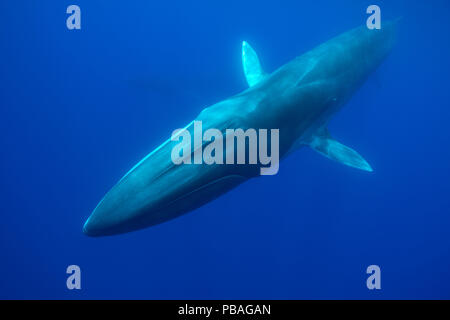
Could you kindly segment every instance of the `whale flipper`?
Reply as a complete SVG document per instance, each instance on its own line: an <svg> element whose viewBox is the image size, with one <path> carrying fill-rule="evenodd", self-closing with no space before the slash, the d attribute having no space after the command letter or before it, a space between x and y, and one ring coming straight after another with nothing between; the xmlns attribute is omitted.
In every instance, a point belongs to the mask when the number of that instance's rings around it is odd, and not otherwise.
<svg viewBox="0 0 450 320"><path fill-rule="evenodd" d="M246 79L249 86L252 87L263 79L266 75L262 69L258 57L256 53L250 45L245 41L243 41L242 46L242 59L243 67Z"/></svg>
<svg viewBox="0 0 450 320"><path fill-rule="evenodd" d="M329 158L348 166L352 167L366 171L372 172L373 170L366 160L354 150L340 143L332 138L327 129L322 129L319 134L315 135L309 145L312 148L316 151Z"/></svg>

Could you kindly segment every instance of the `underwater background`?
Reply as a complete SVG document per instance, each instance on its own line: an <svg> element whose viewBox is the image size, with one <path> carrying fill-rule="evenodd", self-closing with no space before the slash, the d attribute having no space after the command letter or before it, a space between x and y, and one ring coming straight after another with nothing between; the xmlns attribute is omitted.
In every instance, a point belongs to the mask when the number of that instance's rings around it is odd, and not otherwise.
<svg viewBox="0 0 450 320"><path fill-rule="evenodd" d="M449 2L445 0L421 1L347 1L103 1L97 0L47 1L1 1L0 6L1 71L0 83L0 299L450 299L450 86L450 37ZM338 140L356 149L375 169L370 174L335 163L305 147L282 161L278 175L255 178L203 207L171 221L140 231L112 237L90 238L82 233L82 225L103 196L132 166L170 136L173 130L187 125L205 107L247 89L241 62L241 42L247 40L258 54L264 69L269 72L337 35L367 22L366 8L373 3L380 7L382 19L402 17L396 48L330 124L330 131ZM73 3L81 7L81 30L66 29L66 8ZM66 289L66 267L73 264L81 266L81 290ZM381 267L381 290L366 289L366 268L373 263Z"/></svg>

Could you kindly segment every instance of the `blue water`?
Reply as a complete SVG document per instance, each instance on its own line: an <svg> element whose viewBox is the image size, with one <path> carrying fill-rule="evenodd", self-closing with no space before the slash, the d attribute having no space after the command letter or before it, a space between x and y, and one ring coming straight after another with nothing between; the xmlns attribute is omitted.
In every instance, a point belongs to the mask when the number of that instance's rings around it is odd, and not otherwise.
<svg viewBox="0 0 450 320"><path fill-rule="evenodd" d="M0 74L0 298L59 298L66 299L89 298L207 299L222 298L290 299L337 298L375 299L386 298L450 298L450 139L449 118L450 26L448 1L239 1L44 1L1 1L0 6L1 69ZM375 169L371 174L337 164L305 147L283 161L278 175L254 179L201 208L172 221L137 232L107 238L89 238L82 233L83 223L106 192L138 161L171 135L172 130L188 124L203 108L247 88L241 67L240 44L246 39L258 53L264 68L269 72L336 35L365 23L367 5L379 4L383 19L403 17L395 50L330 124L330 131L339 140L360 152ZM81 6L82 30L66 29L66 7L72 3ZM72 264L81 266L82 290L66 289L66 267ZM366 289L366 268L373 263L381 267L381 290Z"/></svg>

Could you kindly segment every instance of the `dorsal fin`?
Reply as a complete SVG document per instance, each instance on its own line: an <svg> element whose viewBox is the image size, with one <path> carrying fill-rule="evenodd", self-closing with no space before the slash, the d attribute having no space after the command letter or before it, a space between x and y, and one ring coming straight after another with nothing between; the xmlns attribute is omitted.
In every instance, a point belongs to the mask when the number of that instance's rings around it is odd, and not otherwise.
<svg viewBox="0 0 450 320"><path fill-rule="evenodd" d="M257 55L251 46L245 41L243 41L242 46L242 59L243 67L246 79L250 87L254 86L256 84L262 80L266 75L262 69Z"/></svg>

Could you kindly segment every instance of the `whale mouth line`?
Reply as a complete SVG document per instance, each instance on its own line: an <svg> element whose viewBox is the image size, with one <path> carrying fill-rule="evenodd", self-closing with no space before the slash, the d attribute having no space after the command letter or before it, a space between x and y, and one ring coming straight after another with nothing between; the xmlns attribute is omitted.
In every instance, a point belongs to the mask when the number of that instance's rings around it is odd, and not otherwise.
<svg viewBox="0 0 450 320"><path fill-rule="evenodd" d="M83 233L88 236L92 237L107 236L115 235L126 232L134 231L155 225L172 219L182 214L193 210L212 200L222 194L224 189L228 190L250 178L245 176L236 174L230 174L214 180L208 183L186 193L158 207L154 207L151 211L137 216L125 223L121 222L105 228L98 228L92 225L92 215L89 217L83 227ZM182 205L186 203L190 203L190 208ZM209 194L211 197L204 197L205 194Z"/></svg>

